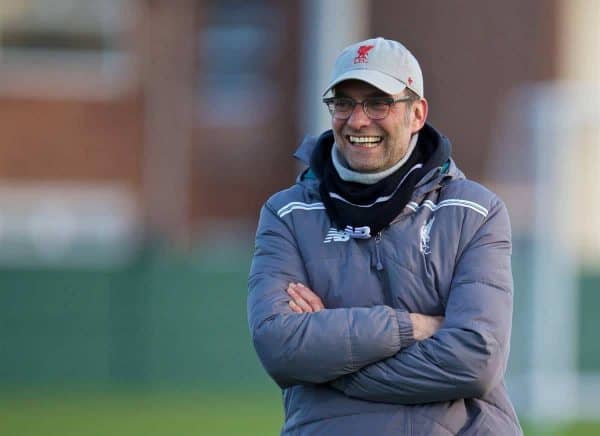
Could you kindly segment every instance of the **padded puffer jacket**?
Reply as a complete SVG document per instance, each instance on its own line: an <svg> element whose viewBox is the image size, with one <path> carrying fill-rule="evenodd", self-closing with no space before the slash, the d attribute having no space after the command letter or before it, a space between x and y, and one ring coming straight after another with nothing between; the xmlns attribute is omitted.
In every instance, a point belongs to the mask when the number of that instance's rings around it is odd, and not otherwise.
<svg viewBox="0 0 600 436"><path fill-rule="evenodd" d="M332 225L319 195L318 182L308 169L299 177L295 185L272 196L261 210L249 280L248 317L254 347L265 369L283 391L285 420L281 435L518 435L523 434L505 388L504 377L509 351L513 297L510 222L505 206L495 194L465 177L450 158L447 164L428 173L417 185L411 199L399 216L381 233L368 239L355 239ZM327 309L313 313L296 314L289 309L286 288L290 282L302 282L319 295ZM411 312L445 317L442 327L430 338L416 343L412 338ZM296 154L306 162L317 139L308 138ZM448 141L428 124L437 141Z"/></svg>

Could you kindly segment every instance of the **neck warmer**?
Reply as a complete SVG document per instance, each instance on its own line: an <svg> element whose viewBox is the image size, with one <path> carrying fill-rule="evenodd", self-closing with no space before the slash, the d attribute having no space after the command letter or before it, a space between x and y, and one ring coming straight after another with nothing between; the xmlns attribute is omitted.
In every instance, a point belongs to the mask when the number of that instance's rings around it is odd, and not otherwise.
<svg viewBox="0 0 600 436"><path fill-rule="evenodd" d="M319 190L328 215L335 226L353 238L366 239L381 232L399 214L409 201L417 183L432 169L443 166L450 157L450 142L442 139L439 134L431 127L427 125L420 131L416 146L404 164L389 176L373 184L367 184L345 181L339 175L332 162L331 153L334 142L332 130L324 132L319 138L310 158L310 166L319 180Z"/></svg>
<svg viewBox="0 0 600 436"><path fill-rule="evenodd" d="M403 166L410 157L416 145L418 138L418 132L411 137L407 153L401 160L391 167L383 171L375 173L361 173L350 169L347 163L339 150L338 145L334 143L331 153L332 162L341 179L347 182L355 182L368 185L373 184L387 177Z"/></svg>

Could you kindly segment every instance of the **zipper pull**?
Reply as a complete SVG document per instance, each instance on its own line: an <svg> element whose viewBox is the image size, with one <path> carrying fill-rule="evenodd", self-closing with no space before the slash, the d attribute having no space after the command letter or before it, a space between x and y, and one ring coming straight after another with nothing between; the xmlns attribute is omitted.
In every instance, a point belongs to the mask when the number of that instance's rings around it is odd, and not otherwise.
<svg viewBox="0 0 600 436"><path fill-rule="evenodd" d="M380 250L380 246L382 234L382 232L379 232L375 237L375 242L376 262L376 267L377 271L383 271L384 268L381 259Z"/></svg>

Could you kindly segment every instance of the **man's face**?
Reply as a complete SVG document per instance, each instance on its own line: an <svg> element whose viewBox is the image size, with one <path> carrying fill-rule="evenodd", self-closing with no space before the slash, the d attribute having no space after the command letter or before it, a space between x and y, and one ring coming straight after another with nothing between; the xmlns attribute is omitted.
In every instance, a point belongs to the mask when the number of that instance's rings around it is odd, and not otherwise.
<svg viewBox="0 0 600 436"><path fill-rule="evenodd" d="M346 120L332 119L332 127L336 144L349 165L355 171L367 173L379 172L390 168L406 155L412 134L418 131L424 123L427 111L425 101L414 101L412 106L406 102L393 103L386 118L379 120L372 120L368 118L360 104L356 105L350 117ZM361 102L367 97L390 96L378 89L364 82L356 80L347 80L335 86L335 97L349 97ZM394 95L395 99L401 95Z"/></svg>

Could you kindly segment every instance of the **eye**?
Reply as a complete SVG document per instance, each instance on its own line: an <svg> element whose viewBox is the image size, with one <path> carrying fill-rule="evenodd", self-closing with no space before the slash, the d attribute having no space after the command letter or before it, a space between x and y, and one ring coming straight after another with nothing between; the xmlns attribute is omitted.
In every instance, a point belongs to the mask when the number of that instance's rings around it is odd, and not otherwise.
<svg viewBox="0 0 600 436"><path fill-rule="evenodd" d="M384 98L374 98L368 100L367 104L370 109L374 111L386 111L389 106L389 100Z"/></svg>
<svg viewBox="0 0 600 436"><path fill-rule="evenodd" d="M353 103L351 99L343 98L338 98L333 101L333 104L336 111L344 111L351 110L353 106Z"/></svg>

